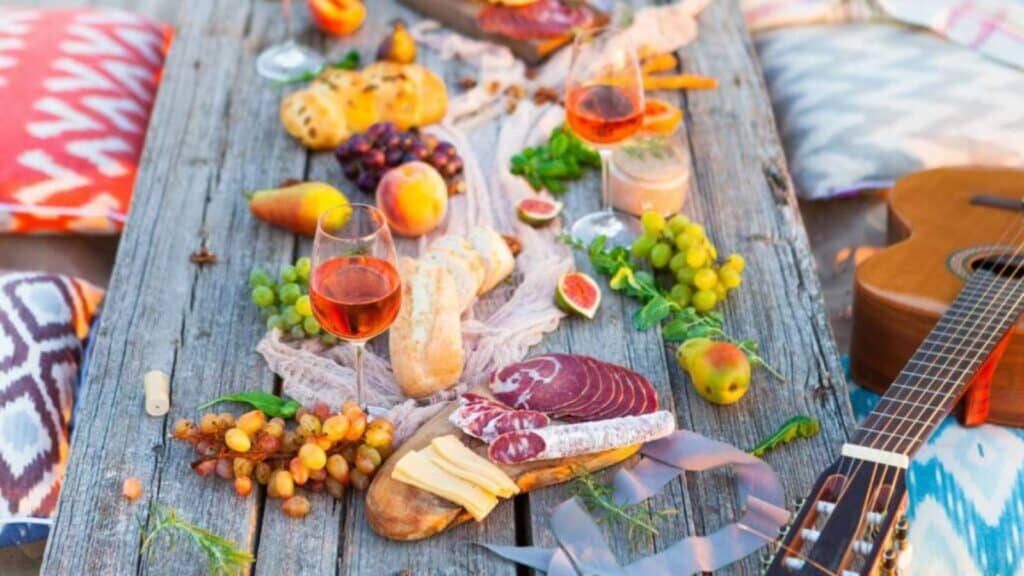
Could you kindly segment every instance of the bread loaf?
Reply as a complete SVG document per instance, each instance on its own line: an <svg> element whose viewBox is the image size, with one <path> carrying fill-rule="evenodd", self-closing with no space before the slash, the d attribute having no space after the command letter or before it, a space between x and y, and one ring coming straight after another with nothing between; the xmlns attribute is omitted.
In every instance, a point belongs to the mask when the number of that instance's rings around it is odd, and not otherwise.
<svg viewBox="0 0 1024 576"><path fill-rule="evenodd" d="M403 258L399 263L399 271L403 281L401 309L389 332L389 343L392 366L396 380L406 395L412 398L421 398L453 386L461 375L464 361L460 321L461 312L456 295L454 280L444 265L436 260Z"/></svg>
<svg viewBox="0 0 1024 576"><path fill-rule="evenodd" d="M334 148L354 133L360 133L378 121L392 121L402 130L438 122L444 117L447 106L447 93L443 80L432 72L418 65L377 62L366 67L361 72L329 68L319 75L308 87L290 94L283 99L280 109L281 121L288 133L300 140L306 146L313 149Z"/></svg>
<svg viewBox="0 0 1024 576"><path fill-rule="evenodd" d="M443 236L434 241L419 260L404 258L398 263L403 285L401 309L389 333L389 344L393 370L397 382L408 397L422 398L455 385L461 375L464 361L460 321L462 313L472 305L475 299L505 279L514 268L514 256L503 238L491 228L477 227L472 230L467 238L454 235Z"/></svg>

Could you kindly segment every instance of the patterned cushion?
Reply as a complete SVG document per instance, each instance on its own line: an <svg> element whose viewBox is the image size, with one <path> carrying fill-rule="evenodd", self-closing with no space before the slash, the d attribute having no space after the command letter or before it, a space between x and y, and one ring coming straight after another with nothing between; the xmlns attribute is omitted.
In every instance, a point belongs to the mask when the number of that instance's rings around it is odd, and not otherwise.
<svg viewBox="0 0 1024 576"><path fill-rule="evenodd" d="M103 294L101 290L85 282L58 275L39 273L0 273L0 545L18 536L17 524L51 516L55 508L68 452L68 427L82 353L82 341L88 333L90 323Z"/></svg>
<svg viewBox="0 0 1024 576"><path fill-rule="evenodd" d="M809 198L822 198L866 188L881 188L904 174L930 167L964 165L1024 166L1024 107L1020 103L1024 88L1024 73L929 34L893 25L853 24L837 26L797 28L765 33L756 40L779 127L798 192Z"/></svg>
<svg viewBox="0 0 1024 576"><path fill-rule="evenodd" d="M111 10L43 10L0 7L0 95L5 119L0 125L0 232L71 232L109 233L119 230L128 209L137 166L170 35L169 29L126 12Z"/></svg>

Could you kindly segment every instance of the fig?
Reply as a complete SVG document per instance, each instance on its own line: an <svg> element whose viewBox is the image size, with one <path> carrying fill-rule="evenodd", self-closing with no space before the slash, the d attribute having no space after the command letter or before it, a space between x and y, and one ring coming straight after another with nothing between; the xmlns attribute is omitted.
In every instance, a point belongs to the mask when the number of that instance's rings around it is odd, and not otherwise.
<svg viewBox="0 0 1024 576"><path fill-rule="evenodd" d="M396 20L392 25L392 30L388 36L379 44L376 57L378 61L389 61L404 64L409 64L414 62L417 50L415 42L412 36L408 31L403 20Z"/></svg>
<svg viewBox="0 0 1024 576"><path fill-rule="evenodd" d="M517 206L517 214L520 220L534 227L543 226L551 222L561 213L563 206L561 202L539 198L527 198L520 201Z"/></svg>
<svg viewBox="0 0 1024 576"><path fill-rule="evenodd" d="M556 303L563 311L582 316L592 320L600 304L601 298L600 288L594 280L585 274L577 272L563 274L559 279L555 297Z"/></svg>

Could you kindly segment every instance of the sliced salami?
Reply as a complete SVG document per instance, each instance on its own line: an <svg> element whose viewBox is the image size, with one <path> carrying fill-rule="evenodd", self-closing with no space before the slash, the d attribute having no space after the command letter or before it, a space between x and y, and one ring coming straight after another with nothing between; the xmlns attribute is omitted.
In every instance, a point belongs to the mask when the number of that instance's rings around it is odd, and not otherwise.
<svg viewBox="0 0 1024 576"><path fill-rule="evenodd" d="M651 441L667 436L675 430L675 418L669 411L660 411L649 414L591 422L555 426L534 430L509 432L501 435L492 442L488 453L491 460L503 464L516 464L529 461L561 458L585 455Z"/></svg>
<svg viewBox="0 0 1024 576"><path fill-rule="evenodd" d="M476 394L467 394L460 398L461 406L449 416L449 421L467 434L488 442L507 432L527 430L545 427L550 423L549 417L541 412L526 410L516 410L498 402Z"/></svg>
<svg viewBox="0 0 1024 576"><path fill-rule="evenodd" d="M525 361L507 366L494 374L490 386L497 399L516 408L540 411L554 418L572 422L583 422L650 413L658 408L656 391L647 379L635 372L585 356L565 354L550 354L531 358Z"/></svg>

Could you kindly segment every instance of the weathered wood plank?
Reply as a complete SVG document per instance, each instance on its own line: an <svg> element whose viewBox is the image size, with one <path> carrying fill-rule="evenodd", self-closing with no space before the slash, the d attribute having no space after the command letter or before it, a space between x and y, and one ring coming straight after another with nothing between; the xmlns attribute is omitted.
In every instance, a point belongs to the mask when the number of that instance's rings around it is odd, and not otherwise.
<svg viewBox="0 0 1024 576"><path fill-rule="evenodd" d="M361 495L352 493L342 504L314 495L314 513L299 524L283 517L277 503L264 503L262 493L239 504L228 483L195 479L184 465L191 457L186 447L163 442L168 421L143 417L138 379L150 367L173 371L174 418L217 393L259 386L270 390L273 380L251 349L263 331L245 295L244 276L251 264L276 265L308 252L310 243L252 221L238 192L302 175L340 185L356 200L370 201L345 181L330 153L309 156L285 135L275 117L282 90L269 88L251 72L256 53L282 35L276 3L193 2L182 5L177 39L154 116L132 216L127 228L94 361L57 524L47 552L46 573L118 573L139 570L138 532L129 509L117 495L125 474L142 477L147 493L180 507L187 516L256 550L258 574L283 574L506 573L516 570L467 542L516 543L518 519L521 541L553 546L547 524L550 508L569 496L566 486L545 490L501 505L483 525L467 524L424 542L401 544L382 540L366 526ZM720 90L687 96L687 128L695 165L694 191L686 211L703 222L722 250L737 250L748 256L747 286L726 308L729 328L740 337L759 337L767 356L791 378L784 385L759 372L749 396L737 407L715 408L696 397L656 330L637 334L628 322L637 305L609 292L599 318L591 324L569 319L537 349L587 353L641 371L658 386L663 405L676 408L682 426L747 447L798 410L819 416L825 426L822 436L770 456L792 496L806 489L852 425L841 372L821 306L821 298L757 64L735 3L713 3L701 18L701 40L682 52L684 67L721 78ZM620 529L607 534L622 562L656 551L685 535L708 531L736 517L736 502L724 473L687 478L651 502L652 509L677 508L680 515L660 525L663 534L631 544ZM356 46L369 60L391 17L420 18L390 2L374 4L364 29L352 38L326 41L325 48L335 57ZM570 217L597 209L596 178L573 187L568 200ZM153 565L153 572L198 572L197 558L179 548ZM197 271L186 255L203 240L223 257L220 265ZM420 61L442 72L452 87L459 69L424 50ZM487 150L497 131L485 130L473 135L474 145ZM146 2L146 12L166 9L166 4ZM732 571L747 573L757 564L752 560ZM306 33L305 42L315 42L319 35Z"/></svg>
<svg viewBox="0 0 1024 576"><path fill-rule="evenodd" d="M177 38L165 68L163 86L154 109L131 216L124 233L99 334L72 449L78 465L70 465L57 522L48 546L43 573L202 573L205 565L196 551L180 545L170 555L160 546L151 563L139 557L139 518L145 520L145 503L152 499L177 507L186 517L252 549L259 512L258 499L239 500L228 483L197 478L186 466L194 457L188 447L165 440L169 424L179 416L194 416L195 405L219 394L249 388L272 388L272 376L250 351L263 332L243 282L253 262L284 261L292 255L293 236L252 221L241 191L292 172L305 158L276 127L277 100L252 73L253 50L247 37L253 24L275 8L262 2L194 2L182 5ZM141 375L151 368L171 373L172 412L165 418L148 418L142 409ZM141 478L146 497L131 506L120 497L120 483L128 474ZM188 254L204 243L221 257L216 265L201 269L189 262Z"/></svg>

